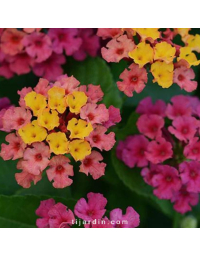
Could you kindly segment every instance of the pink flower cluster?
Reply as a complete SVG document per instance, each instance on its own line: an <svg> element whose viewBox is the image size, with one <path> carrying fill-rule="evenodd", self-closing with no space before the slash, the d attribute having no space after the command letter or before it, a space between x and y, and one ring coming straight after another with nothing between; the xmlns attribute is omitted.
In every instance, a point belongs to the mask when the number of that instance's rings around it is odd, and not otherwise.
<svg viewBox="0 0 200 256"><path fill-rule="evenodd" d="M40 217L36 222L37 228L69 228L73 225L78 225L83 224L85 228L134 228L139 226L140 220L140 216L131 206L127 207L125 215L120 208L114 209L110 212L110 217L108 218L104 216L106 212L105 207L107 203L107 199L102 195L103 194L90 192L87 195L88 202L84 197L78 200L74 208L74 213L66 206L61 203L55 203L54 199L50 199L41 201L40 205L36 211L36 215ZM75 215L82 220L82 224L79 219L79 223L75 218Z"/></svg>
<svg viewBox="0 0 200 256"><path fill-rule="evenodd" d="M20 75L29 73L32 70L35 75L53 81L63 73L62 65L67 61L65 56L73 56L74 59L81 61L85 59L87 55L94 57L96 56L100 46L99 38L95 35L95 31L90 28L83 28L79 29L75 28L61 28L39 29L25 29L21 30L14 28L7 29L1 29L0 34L0 76L10 79L15 74Z"/></svg>
<svg viewBox="0 0 200 256"><path fill-rule="evenodd" d="M137 127L140 134L127 137L125 141L120 141L117 148L117 155L125 164L131 168L138 167L143 168L141 174L145 182L154 188L153 192L158 198L171 200L174 204L174 209L182 214L191 210L191 206L196 206L199 200L200 186L200 135L199 131L200 125L200 102L197 97L179 95L172 98L171 103L166 105L162 100L157 100L153 105L150 96L141 101L136 110L136 112L140 115L137 121Z"/></svg>
<svg viewBox="0 0 200 256"><path fill-rule="evenodd" d="M72 76L63 75L57 79L56 83L49 83L49 81L41 78L35 88L26 87L17 93L20 95L19 103L20 107L11 107L4 111L1 119L2 123L2 130L10 133L4 138L8 144L2 143L0 155L5 161L10 159L14 160L19 159L17 167L22 172L14 174L18 184L25 188L29 188L32 182L35 184L42 179L42 175L45 169L49 180L53 182L54 188L63 188L72 184L73 180L69 176L74 176L73 167L70 163L69 154L73 157L75 161L80 161L80 172L90 175L96 180L105 174L106 163L102 162L103 157L99 151L109 151L115 144L115 132L108 132L109 128L119 122L121 118L119 109L111 106L107 109L105 105L98 102L102 100L104 94L99 85L80 85L79 81ZM78 155L79 146L72 148L73 155L70 150L66 149L65 153L56 153L57 147L63 148L67 148L68 143L78 142L78 139L70 139L70 132L67 128L71 120L78 120L84 123L79 129L79 133L84 132L85 123L93 128L92 132L87 136L85 136L85 140L80 140L80 146L85 143L88 148L80 149L80 154L85 154L83 158L76 158L76 152ZM69 95L74 97L73 100L76 100L76 104L81 104L76 99L73 93L78 93L84 96L86 101L78 113L70 112L69 106L66 106L62 113L50 109L48 100L51 99L49 95L49 90L54 89L64 91L65 96L57 94L53 95L55 102L56 108L59 107L58 100L63 101ZM44 119L44 123L48 125L58 119L58 123L53 126L43 127L36 119L33 109L26 104L27 96L35 95L31 103L35 109L44 105L45 108L40 110L40 114L47 113L50 119ZM53 135L53 139L48 142L47 135ZM23 135L27 139L31 138L31 142L25 142ZM41 103L37 100L42 98ZM9 103L8 100L1 99L5 101ZM41 140L39 136L43 136ZM58 137L62 135L61 139Z"/></svg>

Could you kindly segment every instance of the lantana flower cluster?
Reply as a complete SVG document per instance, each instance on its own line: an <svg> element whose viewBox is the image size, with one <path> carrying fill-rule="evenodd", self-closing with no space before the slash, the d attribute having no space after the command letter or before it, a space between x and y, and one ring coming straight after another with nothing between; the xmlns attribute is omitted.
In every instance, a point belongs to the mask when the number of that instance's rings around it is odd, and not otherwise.
<svg viewBox="0 0 200 256"><path fill-rule="evenodd" d="M97 104L103 99L103 93L99 85L81 85L73 76L69 77L65 75L58 78L56 82L52 83L45 79L41 79L34 89L30 88L24 88L17 93L21 96L19 102L20 107L13 107L6 110L2 117L3 131L11 132L5 138L8 144L2 144L0 155L4 160L14 160L18 159L17 168L23 171L15 175L18 184L26 188L30 187L32 181L36 184L42 177L43 171L47 168L46 173L49 181L53 181L54 188L63 188L72 185L73 167L70 163L72 158L77 162L81 161L80 172L91 175L93 179L97 179L104 175L106 164L102 162L103 158L99 151L109 151L115 144L115 132L108 132L108 128L114 125L121 120L120 110L112 106L107 109L104 104Z"/></svg>
<svg viewBox="0 0 200 256"><path fill-rule="evenodd" d="M140 221L140 217L138 213L131 207L127 207L125 215L119 207L110 211L109 218L105 216L107 200L102 194L91 192L87 194L87 202L85 198L79 199L76 204L74 208L74 214L68 207L61 203L55 203L55 199L48 199L40 202L40 205L36 211L36 215L40 217L36 222L37 228L69 228L74 225L79 226L83 224L85 228L134 228L139 226ZM82 221L76 219L75 216L81 219Z"/></svg>
<svg viewBox="0 0 200 256"><path fill-rule="evenodd" d="M118 145L117 150L117 155L125 164L131 168L137 167L142 168L141 175L146 183L153 187L153 193L160 199L167 199L174 203L174 209L183 214L193 209L191 207L197 205L199 200L200 186L200 135L199 131L200 127L200 102L197 97L179 95L173 97L170 103L166 105L162 100L158 100L153 104L150 97L143 99L138 106L136 111L139 115L136 125L140 134L128 136L125 141L121 141Z"/></svg>
<svg viewBox="0 0 200 256"><path fill-rule="evenodd" d="M31 70L37 76L45 78L51 81L55 81L57 77L63 74L63 70L62 65L66 63L66 56L72 56L75 60L80 61L84 60L88 54L93 57L96 56L100 47L99 38L95 34L95 30L91 28L57 28L43 29L39 28L33 29L23 29L10 28L6 29L0 29L0 76L10 79L15 74L20 75L29 73Z"/></svg>
<svg viewBox="0 0 200 256"><path fill-rule="evenodd" d="M169 88L174 83L178 84L179 87L189 92L194 91L197 87L197 82L192 80L195 78L195 74L191 66L197 66L200 62L195 53L200 53L200 34L192 35L189 33L191 29L181 28L169 29L147 28L99 28L97 34L99 36L110 41L105 45L107 46L102 48L102 57L108 62L118 62L122 59L134 62L120 74L120 81L116 82L120 91L124 92L127 96L131 97L134 91L139 93L144 89L148 79L148 71L150 71L153 76L153 83L157 82L162 88ZM181 45L174 44L174 40L177 36L181 36Z"/></svg>

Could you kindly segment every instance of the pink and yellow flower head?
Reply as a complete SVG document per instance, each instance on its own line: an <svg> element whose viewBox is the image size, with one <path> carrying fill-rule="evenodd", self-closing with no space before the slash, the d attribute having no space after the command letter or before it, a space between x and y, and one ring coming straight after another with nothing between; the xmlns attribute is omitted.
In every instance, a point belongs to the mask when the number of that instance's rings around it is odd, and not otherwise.
<svg viewBox="0 0 200 256"><path fill-rule="evenodd" d="M108 128L118 123L121 119L119 110L112 106L108 110L104 104L97 104L103 98L103 93L100 86L91 85L87 86L79 86L80 83L73 77L61 76L55 83L51 84L45 79L40 79L35 89L25 88L19 93L21 107L16 107L6 110L2 118L3 125L3 129L14 132L6 137L8 145L2 144L1 156L4 160L15 159L19 159L18 168L22 170L21 174L16 174L17 182L24 187L30 187L31 181L37 182L41 179L41 175L45 168L51 166L46 173L50 181L54 181L53 186L57 188L62 188L70 185L73 181L65 175L73 176L73 167L70 163L70 155L76 162L81 161L81 171L88 175L90 173L95 180L105 174L106 164L99 162L104 159L98 151L92 151L93 146L103 150L109 150L114 146L115 140L115 136L114 132L108 132ZM101 167L101 171L96 170L89 163L89 159L93 159L94 163ZM44 149L44 155L41 153Z"/></svg>
<svg viewBox="0 0 200 256"><path fill-rule="evenodd" d="M196 66L200 64L200 60L197 59L195 52L200 52L200 35L191 35L189 28L164 29L152 28L140 28L106 29L99 28L97 34L104 39L111 38L105 47L101 48L102 56L107 62L118 62L122 59L129 59L134 62L129 66L129 70L125 69L119 77L122 81L118 81L117 84L119 90L124 92L127 96L131 97L134 92L140 93L144 89L148 79L144 79L144 78L149 70L153 76L153 83L157 83L163 88L169 88L174 83L178 84L183 89L190 92L196 89L195 82L188 79L186 81L185 77L193 73L192 66ZM181 35L182 42L184 46L173 43L177 34ZM177 74L181 67L181 76L177 79ZM192 74L190 79L195 79ZM142 72L137 72L139 68Z"/></svg>

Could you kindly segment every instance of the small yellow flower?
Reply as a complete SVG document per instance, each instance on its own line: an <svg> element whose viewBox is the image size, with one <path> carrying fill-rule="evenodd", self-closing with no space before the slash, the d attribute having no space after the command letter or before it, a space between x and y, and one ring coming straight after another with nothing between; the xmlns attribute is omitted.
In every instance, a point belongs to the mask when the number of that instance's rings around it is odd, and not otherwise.
<svg viewBox="0 0 200 256"><path fill-rule="evenodd" d="M38 115L38 120L37 120L39 125L46 128L46 129L50 130L54 129L54 128L59 126L59 121L58 112L54 110L53 109L50 113L49 109L45 109L41 111Z"/></svg>
<svg viewBox="0 0 200 256"><path fill-rule="evenodd" d="M172 47L169 43L165 42L160 42L162 43L157 43L154 48L154 60L162 60L166 62L167 63L173 62L173 60L175 56L176 51L175 47Z"/></svg>
<svg viewBox="0 0 200 256"><path fill-rule="evenodd" d="M151 65L151 73L153 74L154 78L153 82L157 82L161 87L166 88L170 87L173 83L173 70L174 68L173 63L168 64L164 62L158 61L157 61Z"/></svg>
<svg viewBox="0 0 200 256"><path fill-rule="evenodd" d="M87 156L91 154L91 147L89 143L87 141L83 140L76 140L78 139L71 141L69 144L69 151L72 156L75 160L76 161L82 160Z"/></svg>
<svg viewBox="0 0 200 256"><path fill-rule="evenodd" d="M46 97L33 91L31 92L29 92L24 98L26 106L30 108L33 112L33 115L37 116L39 111L40 111L46 108L47 104L46 99Z"/></svg>
<svg viewBox="0 0 200 256"><path fill-rule="evenodd" d="M88 98L84 92L75 91L71 93L72 94L67 95L67 105L69 106L70 110L70 112L77 114L81 113L80 112L80 110L87 102L87 98Z"/></svg>
<svg viewBox="0 0 200 256"><path fill-rule="evenodd" d="M51 109L56 110L60 113L63 114L66 109L67 106L65 94L65 89L59 87L53 86L48 92L48 104Z"/></svg>
<svg viewBox="0 0 200 256"><path fill-rule="evenodd" d="M47 132L45 128L41 127L37 124L37 120L35 120L30 123L19 129L18 132L23 141L27 144L31 144L35 142L40 142L44 140L47 136Z"/></svg>
<svg viewBox="0 0 200 256"><path fill-rule="evenodd" d="M145 40L147 38L153 38L151 39L156 40L158 37L159 39L160 33L158 30L158 28L133 28L134 32L135 31L141 36L142 40Z"/></svg>
<svg viewBox="0 0 200 256"><path fill-rule="evenodd" d="M187 40L187 45L192 51L196 51L196 52L200 53L200 35L198 34L197 33L194 37L194 35L190 35Z"/></svg>
<svg viewBox="0 0 200 256"><path fill-rule="evenodd" d="M139 43L133 51L129 52L129 57L133 59L134 61L134 62L138 64L140 68L142 67L146 64L153 61L153 56L154 54L153 49L150 45L145 43L146 42L141 42L143 43Z"/></svg>
<svg viewBox="0 0 200 256"><path fill-rule="evenodd" d="M69 149L68 151L69 142L66 137L65 133L59 132L54 132L56 133L52 133L47 136L47 139L46 139L49 144L51 151L52 152L56 154L56 155L68 153Z"/></svg>
<svg viewBox="0 0 200 256"><path fill-rule="evenodd" d="M70 139L79 138L79 139L83 139L88 136L93 131L93 127L92 127L91 123L87 123L87 122L81 119L77 120L76 118L72 118L68 123L67 129L71 132L70 137Z"/></svg>
<svg viewBox="0 0 200 256"><path fill-rule="evenodd" d="M182 59L186 60L189 64L191 67L192 65L195 66L199 65L200 61L199 59L198 61L196 55L192 52L190 47L183 47L181 48L180 49L180 54L178 58L178 61Z"/></svg>

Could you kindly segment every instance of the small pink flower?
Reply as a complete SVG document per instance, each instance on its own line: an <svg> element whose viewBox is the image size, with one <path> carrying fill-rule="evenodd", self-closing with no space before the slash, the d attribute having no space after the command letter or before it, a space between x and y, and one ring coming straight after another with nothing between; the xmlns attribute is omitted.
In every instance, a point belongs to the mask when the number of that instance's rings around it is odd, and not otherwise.
<svg viewBox="0 0 200 256"><path fill-rule="evenodd" d="M48 35L39 32L35 32L33 33L24 37L22 42L25 47L25 50L30 57L34 58L35 61L39 63L44 61L50 57L52 53L52 45L51 40Z"/></svg>
<svg viewBox="0 0 200 256"><path fill-rule="evenodd" d="M141 175L146 183L151 186L153 186L153 184L152 180L154 176L154 175L158 173L157 170L157 165L152 164L151 163L149 168L146 167L142 169L141 174Z"/></svg>
<svg viewBox="0 0 200 256"><path fill-rule="evenodd" d="M4 30L1 36L1 50L6 54L12 55L12 56L17 54L17 53L21 52L23 48L22 39L24 38L25 34L24 32L20 31L15 28L9 28Z"/></svg>
<svg viewBox="0 0 200 256"><path fill-rule="evenodd" d="M128 97L132 97L133 96L133 92L136 91L138 93L139 93L144 89L145 85L146 82L147 84L147 72L145 68L139 68L139 66L138 65L133 63L134 64L132 64L120 74L120 79L124 81L118 81L117 84L119 90L125 93Z"/></svg>
<svg viewBox="0 0 200 256"><path fill-rule="evenodd" d="M78 87L80 83L76 78L72 76L68 77L66 76L68 75L62 75L57 78L58 83L57 83L59 87L63 88L64 89L65 89L66 94L68 94L74 91L77 91L78 89Z"/></svg>
<svg viewBox="0 0 200 256"><path fill-rule="evenodd" d="M147 149L147 150L145 153L146 158L152 163L155 164L161 163L168 159L172 158L173 154L172 145L171 143L160 137L158 141L153 141L149 142Z"/></svg>
<svg viewBox="0 0 200 256"><path fill-rule="evenodd" d="M49 181L54 181L52 185L56 188L63 188L71 185L73 181L68 177L74 175L73 168L73 166L69 164L70 161L66 156L62 155L57 155L59 156L55 156L50 160L49 165L50 168L46 171Z"/></svg>
<svg viewBox="0 0 200 256"><path fill-rule="evenodd" d="M155 139L156 138L161 137L162 133L161 129L163 128L164 124L164 120L161 116L155 115L148 115L144 114L139 117L136 124L138 128L139 132L143 134L151 139Z"/></svg>
<svg viewBox="0 0 200 256"><path fill-rule="evenodd" d="M131 168L132 168L136 165L139 167L143 167L148 165L148 161L146 158L145 153L147 149L149 142L143 135L134 135L136 136L131 136L127 137L125 145L125 147L122 152L122 159L125 164Z"/></svg>
<svg viewBox="0 0 200 256"><path fill-rule="evenodd" d="M23 169L21 173L17 173L15 174L15 178L18 184L24 188L30 188L31 184L32 181L34 184L34 185L39 181L42 179L42 175L41 174L37 175L30 174L27 170ZM17 164L17 169L21 170L22 168L22 164L21 166L22 160L21 158Z"/></svg>
<svg viewBox="0 0 200 256"><path fill-rule="evenodd" d="M9 159L15 160L23 157L23 154L26 146L24 142L22 141L20 137L13 133L9 134L8 134L5 139L9 144L8 145L3 143L1 146L1 150L0 155L4 160L11 160Z"/></svg>
<svg viewBox="0 0 200 256"><path fill-rule="evenodd" d="M120 122L121 121L121 117L120 110L111 105L111 107L110 105L108 109L109 113L109 120L107 121L103 124L107 129L110 128L110 127L115 125L115 124Z"/></svg>
<svg viewBox="0 0 200 256"><path fill-rule="evenodd" d="M136 109L136 112L141 115L145 114L149 115L153 114L158 115L164 117L167 115L165 113L166 109L166 105L164 101L160 100L158 100L154 103L152 103L152 101L151 97L147 97L145 98L139 102L139 104Z"/></svg>
<svg viewBox="0 0 200 256"><path fill-rule="evenodd" d="M94 129L86 139L91 143L89 144L93 147L96 147L100 149L101 151L103 150L108 151L114 146L115 142L115 133L113 132L108 133L110 134L105 134L107 130L104 126L100 125L97 125L93 126Z"/></svg>
<svg viewBox="0 0 200 256"><path fill-rule="evenodd" d="M88 86L82 85L79 87L79 91L81 91L85 92L85 93L88 97L88 102L91 103L96 103L102 100L104 94L102 90L101 89L100 85L95 85L89 84Z"/></svg>
<svg viewBox="0 0 200 256"><path fill-rule="evenodd" d="M102 218L106 211L105 207L107 203L107 200L102 194L98 193L93 193L91 192L87 194L88 202L83 198L79 199L75 206L74 211L75 215L80 218L86 221L91 221L97 219L97 220Z"/></svg>
<svg viewBox="0 0 200 256"><path fill-rule="evenodd" d="M183 184L187 184L187 191L190 192L199 193L200 191L200 163L196 161L192 161L190 162L184 162L179 165L180 176L182 180Z"/></svg>
<svg viewBox="0 0 200 256"><path fill-rule="evenodd" d="M50 82L46 79L40 78L38 83L34 89L35 92L39 94L41 94L47 97L48 95L48 93L47 93L50 88L49 83Z"/></svg>
<svg viewBox="0 0 200 256"><path fill-rule="evenodd" d="M122 155L124 150L126 146L126 140L124 141L119 141L119 142L116 149L116 155L118 159L122 160ZM130 137L132 136L129 136L126 138Z"/></svg>
<svg viewBox="0 0 200 256"><path fill-rule="evenodd" d="M121 37L115 38L111 40L107 43L106 48L104 46L101 50L102 56L107 62L118 62L122 59L124 58L128 58L128 53L133 50L135 45L134 42L130 39L128 39L127 35L122 35Z"/></svg>
<svg viewBox="0 0 200 256"><path fill-rule="evenodd" d="M182 188L174 194L171 200L174 204L174 209L182 214L186 213L187 212L192 210L191 206L194 206L198 204L199 200L199 195L198 193L188 192L186 186L182 186Z"/></svg>
<svg viewBox="0 0 200 256"><path fill-rule="evenodd" d="M98 28L97 34L98 36L104 38L102 39L112 38L116 38L121 35L123 34L123 32L121 28Z"/></svg>
<svg viewBox="0 0 200 256"><path fill-rule="evenodd" d="M58 203L52 206L48 212L49 218L49 227L52 228L70 228L75 222L75 218L73 212L64 205L62 203Z"/></svg>
<svg viewBox="0 0 200 256"><path fill-rule="evenodd" d="M58 54L62 54L63 52L64 49L66 54L66 55L70 56L74 54L80 47L82 43L82 39L78 37L78 29L74 28L50 28L48 32L48 36L51 38L53 51Z"/></svg>
<svg viewBox="0 0 200 256"><path fill-rule="evenodd" d="M49 214L49 210L55 205L55 203L54 199L46 199L48 200L44 200L40 202L40 204L35 213L40 217L42 217L36 220L36 224L38 228L49 228L49 217L50 219L48 212Z"/></svg>
<svg viewBox="0 0 200 256"><path fill-rule="evenodd" d="M153 176L152 180L152 184L156 189L155 188L153 192L158 198L163 199L171 199L173 195L173 193L179 191L179 190L181 187L181 181L179 177L178 171L173 167L166 165L159 165L156 170L158 173Z"/></svg>
<svg viewBox="0 0 200 256"><path fill-rule="evenodd" d="M194 160L200 161L200 142L197 137L193 137L195 138L191 140L188 145L186 145L184 149L184 153L185 157L189 159Z"/></svg>
<svg viewBox="0 0 200 256"><path fill-rule="evenodd" d="M82 43L80 47L73 55L74 59L79 60L77 61L82 61L87 57L87 53L88 54L93 57L97 56L97 53L100 47L100 41L98 36L94 34L94 30L91 28L80 28L82 29L78 29L78 38L79 36L82 40Z"/></svg>
<svg viewBox="0 0 200 256"><path fill-rule="evenodd" d="M170 133L175 135L175 137L182 141L188 142L186 141L189 140L193 139L194 136L197 131L197 129L199 126L199 122L196 118L187 116L182 116L184 117L177 117L177 118L173 120L172 125L174 126L170 126L168 129Z"/></svg>
<svg viewBox="0 0 200 256"><path fill-rule="evenodd" d="M48 166L49 162L50 154L50 150L48 146L46 146L44 142L37 142L30 145L33 147L29 148L28 148L24 151L23 160L21 163L22 167L22 169L25 169L30 173L34 175L38 175Z"/></svg>
<svg viewBox="0 0 200 256"><path fill-rule="evenodd" d="M81 108L80 115L81 118L86 120L86 121L91 123L92 124L101 124L107 121L108 121L109 117L109 112L104 104L100 104L98 105L94 103L87 103L86 105Z"/></svg>
<svg viewBox="0 0 200 256"><path fill-rule="evenodd" d="M33 71L35 75L45 78L50 81L55 81L58 76L62 75L63 71L62 67L60 66L66 62L64 55L60 55L53 53L49 58L44 61L40 63L36 63L33 67Z"/></svg>
<svg viewBox="0 0 200 256"><path fill-rule="evenodd" d="M93 179L97 179L104 175L105 171L106 164L102 162L100 163L103 159L102 155L98 152L96 151L92 151L92 153L83 160L80 166L80 170L78 171L85 173L88 177L88 174L92 175Z"/></svg>
<svg viewBox="0 0 200 256"><path fill-rule="evenodd" d="M25 101L24 98L26 95L27 94L32 91L32 88L30 87L25 87L21 90L19 90L18 89L17 94L20 95L19 104L21 107L26 107Z"/></svg>
<svg viewBox="0 0 200 256"><path fill-rule="evenodd" d="M191 116L192 110L190 102L189 97L182 95L177 95L179 96L175 96L171 99L172 105L170 104L167 105L166 114L168 118L173 120L178 117L181 116Z"/></svg>
<svg viewBox="0 0 200 256"><path fill-rule="evenodd" d="M10 108L7 110L2 118L3 124L3 129L7 131L13 130L17 130L19 129L28 123L29 123L32 117L31 113L30 111L25 109L21 107L12 107L14 108Z"/></svg>
<svg viewBox="0 0 200 256"><path fill-rule="evenodd" d="M196 90L198 83L197 85L197 81L190 81L193 80L195 78L195 74L192 68L189 68L189 69L185 67L179 67L174 70L174 83L176 83L181 87L179 88L183 89L188 92L192 92L192 91Z"/></svg>
<svg viewBox="0 0 200 256"><path fill-rule="evenodd" d="M34 61L25 51L14 56L10 56L8 59L9 65L10 70L18 75L26 74L30 72L31 71L31 67L34 65Z"/></svg>
<svg viewBox="0 0 200 256"><path fill-rule="evenodd" d="M11 104L10 100L6 97L2 97L4 98L0 98L0 130L4 131L3 130L3 123L2 118L6 111L8 109L13 107Z"/></svg>
<svg viewBox="0 0 200 256"><path fill-rule="evenodd" d="M126 214L123 215L122 210L118 208L117 209L113 209L110 213L110 218L111 224L114 223L113 226L116 228L134 228L138 226L139 226L140 221L140 217L138 213L131 207L129 205L126 210Z"/></svg>

